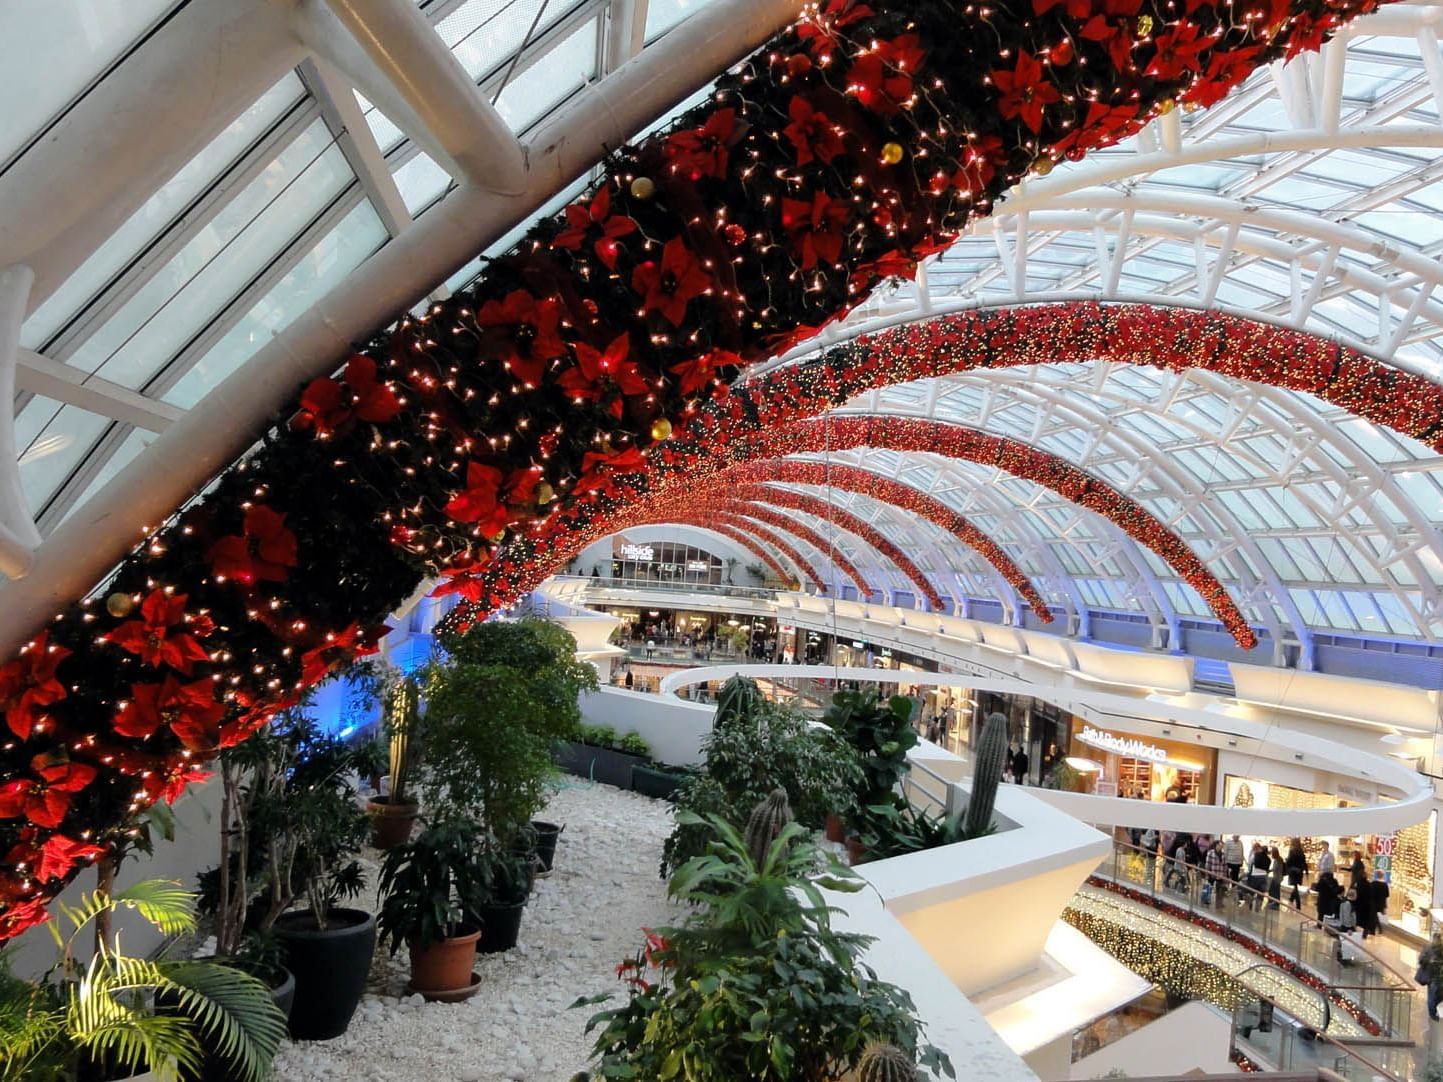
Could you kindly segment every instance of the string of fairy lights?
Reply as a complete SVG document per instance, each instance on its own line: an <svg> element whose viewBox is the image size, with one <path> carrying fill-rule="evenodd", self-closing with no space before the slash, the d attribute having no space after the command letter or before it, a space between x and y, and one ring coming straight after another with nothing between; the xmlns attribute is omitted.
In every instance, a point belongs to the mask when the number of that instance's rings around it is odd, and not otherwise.
<svg viewBox="0 0 1443 1082"><path fill-rule="evenodd" d="M592 533L659 482L705 462L732 438L827 409L864 384L1010 354L1031 363L1025 315L927 327L908 337L857 343L821 362L785 368L755 385L732 387L743 367L807 341L889 278L911 275L1023 177L1129 136L1164 111L1210 105L1260 65L1319 43L1377 0L1135 0L1083 18L1072 3L992 5L945 0L825 0L716 82L708 98L664 129L612 153L590 197L537 225L469 288L373 337L333 376L302 386L255 449L174 519L148 535L92 599L71 605L0 667L0 703L10 735L0 753L0 941L45 918L43 903L88 863L126 841L143 806L178 794L219 748L244 738L315 684L373 648L385 617L425 578L446 575L468 600L452 628L515 598L568 546L534 542L554 529L569 543ZM1158 355L1244 374L1277 346L1268 329L1206 356L1179 334L1186 326L1099 311L1073 314L1079 336L1121 332L1119 354ZM1376 420L1377 373L1331 354L1329 386ZM145 637L179 641L179 653L130 649L137 618ZM1274 365L1281 380L1297 361L1290 349ZM1437 425L1421 404L1409 427Z"/></svg>

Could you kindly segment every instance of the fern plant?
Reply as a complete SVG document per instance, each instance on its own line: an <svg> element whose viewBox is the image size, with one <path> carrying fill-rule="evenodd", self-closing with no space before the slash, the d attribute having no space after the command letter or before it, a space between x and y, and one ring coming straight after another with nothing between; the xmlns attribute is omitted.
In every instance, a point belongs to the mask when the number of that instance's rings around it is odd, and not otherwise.
<svg viewBox="0 0 1443 1082"><path fill-rule="evenodd" d="M152 1072L160 1082L171 1082L200 1071L204 1053L226 1062L235 1077L253 1082L270 1078L272 1060L286 1031L286 1020L262 982L234 968L202 961L140 959L121 952L118 934L106 937L88 962L77 957L76 946L102 915L130 909L166 936L192 932L196 924L193 896L171 881L150 880L110 894L98 892L83 896L79 905L57 904L60 919L46 925L56 946L57 960L36 983L20 980L5 967L0 974L0 1078L7 1082L67 1082L81 1071L100 1065L121 1071Z"/></svg>

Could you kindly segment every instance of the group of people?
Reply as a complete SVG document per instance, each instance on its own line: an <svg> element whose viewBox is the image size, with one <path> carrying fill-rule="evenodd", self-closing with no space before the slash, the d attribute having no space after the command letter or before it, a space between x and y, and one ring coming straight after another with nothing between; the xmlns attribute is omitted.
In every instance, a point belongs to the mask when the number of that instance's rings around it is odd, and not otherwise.
<svg viewBox="0 0 1443 1082"><path fill-rule="evenodd" d="M1356 929L1363 938L1380 933L1391 893L1383 871L1375 869L1370 877L1362 852L1345 854L1341 871L1328 842L1322 842L1314 879L1305 887L1311 868L1300 838L1291 839L1286 853L1255 840L1246 849L1239 834L1217 839L1180 833L1166 839L1155 830L1134 831L1134 843L1142 849L1153 868L1161 847L1163 888L1187 893L1200 875L1202 903L1222 907L1230 889L1240 907L1279 909L1285 885L1289 890L1289 903L1301 909L1305 892L1314 893L1318 920L1346 934Z"/></svg>

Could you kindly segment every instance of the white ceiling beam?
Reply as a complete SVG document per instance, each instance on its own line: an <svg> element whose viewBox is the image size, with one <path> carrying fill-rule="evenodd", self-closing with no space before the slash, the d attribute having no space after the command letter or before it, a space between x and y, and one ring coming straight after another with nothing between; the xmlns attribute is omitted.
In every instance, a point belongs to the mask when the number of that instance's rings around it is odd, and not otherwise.
<svg viewBox="0 0 1443 1082"><path fill-rule="evenodd" d="M88 375L80 370L21 347L17 354L16 387L132 426L155 432L162 432L181 417L184 411L174 406L145 396L106 379Z"/></svg>
<svg viewBox="0 0 1443 1082"><path fill-rule="evenodd" d="M395 238L412 225L413 220L391 171L350 85L333 65L318 57L311 57L300 65L299 74L318 104L324 121L346 158L388 234Z"/></svg>
<svg viewBox="0 0 1443 1082"><path fill-rule="evenodd" d="M642 51L645 41L645 28L650 0L611 0L607 10L604 53L604 69L607 74L613 71Z"/></svg>
<svg viewBox="0 0 1443 1082"><path fill-rule="evenodd" d="M15 436L13 403L15 398L18 339L25 312L27 297L35 276L28 266L16 265L0 270L0 572L14 580L28 573L41 539L23 490Z"/></svg>
<svg viewBox="0 0 1443 1082"><path fill-rule="evenodd" d="M483 190L505 195L517 195L526 188L526 162L520 142L413 0L302 0L293 10L292 26L307 46L346 74L347 80L387 114L410 138L453 176Z"/></svg>

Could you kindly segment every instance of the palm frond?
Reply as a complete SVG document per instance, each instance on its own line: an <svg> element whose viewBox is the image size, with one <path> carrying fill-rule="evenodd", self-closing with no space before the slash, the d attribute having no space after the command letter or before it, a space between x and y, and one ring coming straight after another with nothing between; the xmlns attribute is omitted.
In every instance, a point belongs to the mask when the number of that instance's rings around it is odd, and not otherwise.
<svg viewBox="0 0 1443 1082"><path fill-rule="evenodd" d="M112 1059L120 1068L153 1070L163 1082L177 1078L179 1069L194 1070L200 1065L200 1047L186 1018L150 1012L146 994L165 984L165 978L154 962L125 957L97 956L81 980L70 986L66 1012L66 1029L75 1046L97 1059Z"/></svg>
<svg viewBox="0 0 1443 1082"><path fill-rule="evenodd" d="M17 1082L34 1076L35 1060L45 1052L61 1031L61 1017L39 988L14 976L10 971L8 957L0 953L0 1081Z"/></svg>
<svg viewBox="0 0 1443 1082"><path fill-rule="evenodd" d="M286 1018L272 1000L265 984L240 970L210 963L168 962L159 966L171 989L176 989L181 1011L205 1038L207 1046L229 1062L239 1076L249 1082L263 1082L271 1076L271 1063L287 1031Z"/></svg>
<svg viewBox="0 0 1443 1082"><path fill-rule="evenodd" d="M166 935L181 934L194 930L197 920L194 904L194 895L176 881L155 879L140 881L111 895L114 904L135 910L145 919Z"/></svg>

